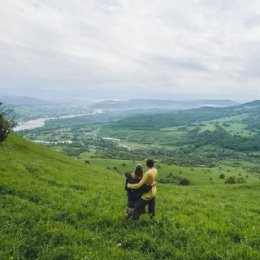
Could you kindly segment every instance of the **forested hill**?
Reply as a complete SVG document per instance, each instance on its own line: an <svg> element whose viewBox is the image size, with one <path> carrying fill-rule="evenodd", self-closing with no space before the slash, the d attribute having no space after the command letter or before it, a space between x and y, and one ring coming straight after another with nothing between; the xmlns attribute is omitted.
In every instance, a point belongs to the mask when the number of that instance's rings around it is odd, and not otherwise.
<svg viewBox="0 0 260 260"><path fill-rule="evenodd" d="M180 111L172 112L160 113L145 115L138 115L122 119L112 123L109 125L113 128L122 129L140 129L144 130L147 129L154 130L163 128L187 125L195 123L200 123L206 121L227 117L241 116L242 120L251 128L260 128L260 100L255 101L237 106L221 108L211 107L205 107L194 109L189 109Z"/></svg>
<svg viewBox="0 0 260 260"><path fill-rule="evenodd" d="M162 110L176 110L196 108L205 106L222 107L227 107L236 105L237 103L231 100L171 100L149 99L134 99L132 100L126 100L122 101L109 100L97 103L92 105L91 108L95 109L112 110L118 110L122 111L131 110L155 110L153 109Z"/></svg>
<svg viewBox="0 0 260 260"><path fill-rule="evenodd" d="M51 104L52 103L43 99L36 98L24 96L15 96L1 95L0 93L0 99L5 105L9 107L9 106L13 107L14 106L32 106L37 107Z"/></svg>

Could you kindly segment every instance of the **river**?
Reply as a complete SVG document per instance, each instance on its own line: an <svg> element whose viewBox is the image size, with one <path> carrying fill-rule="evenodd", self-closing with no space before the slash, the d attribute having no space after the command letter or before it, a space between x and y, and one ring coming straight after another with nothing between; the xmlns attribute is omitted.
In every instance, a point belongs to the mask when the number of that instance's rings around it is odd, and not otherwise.
<svg viewBox="0 0 260 260"><path fill-rule="evenodd" d="M104 112L101 110L95 110L94 112L85 114L73 115L69 115L57 117L41 118L33 120L26 121L18 123L18 125L12 129L16 132L24 130L29 130L37 128L42 127L44 126L46 121L53 119L62 119L78 117L82 116L98 114Z"/></svg>

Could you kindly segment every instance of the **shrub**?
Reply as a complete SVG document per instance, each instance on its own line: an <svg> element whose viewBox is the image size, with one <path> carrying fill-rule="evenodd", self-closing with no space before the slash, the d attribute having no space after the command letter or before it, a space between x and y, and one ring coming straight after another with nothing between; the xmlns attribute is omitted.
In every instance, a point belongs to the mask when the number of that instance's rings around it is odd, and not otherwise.
<svg viewBox="0 0 260 260"><path fill-rule="evenodd" d="M186 179L188 178L183 178L179 181L179 185L186 186L190 185L190 180Z"/></svg>
<svg viewBox="0 0 260 260"><path fill-rule="evenodd" d="M233 176L231 176L227 178L225 182L225 184L235 184L236 182L236 178Z"/></svg>
<svg viewBox="0 0 260 260"><path fill-rule="evenodd" d="M221 173L219 176L220 179L225 179L225 174Z"/></svg>
<svg viewBox="0 0 260 260"><path fill-rule="evenodd" d="M225 182L225 184L229 184L242 183L246 183L246 180L242 177L236 178L233 176L229 177Z"/></svg>

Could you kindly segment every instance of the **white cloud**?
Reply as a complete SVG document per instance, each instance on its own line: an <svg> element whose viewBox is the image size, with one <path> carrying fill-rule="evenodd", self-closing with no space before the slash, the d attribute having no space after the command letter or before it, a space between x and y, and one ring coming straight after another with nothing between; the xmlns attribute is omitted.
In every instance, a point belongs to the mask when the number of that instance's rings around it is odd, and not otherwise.
<svg viewBox="0 0 260 260"><path fill-rule="evenodd" d="M49 95L62 92L66 95L73 93L79 96L87 94L96 97L134 98L147 93L149 97L188 98L216 98L253 99L259 97L260 63L259 58L260 24L260 2L256 0L245 1L239 0L181 0L177 1L165 0L84 0L64 1L12 0L6 1L0 0L0 91L20 94Z"/></svg>

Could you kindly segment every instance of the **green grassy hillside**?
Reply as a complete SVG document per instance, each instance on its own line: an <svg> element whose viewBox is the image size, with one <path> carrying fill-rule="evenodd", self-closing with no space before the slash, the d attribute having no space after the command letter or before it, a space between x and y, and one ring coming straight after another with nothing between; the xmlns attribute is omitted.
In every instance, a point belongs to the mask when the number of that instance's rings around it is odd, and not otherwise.
<svg viewBox="0 0 260 260"><path fill-rule="evenodd" d="M224 259L245 260L260 259L260 185L256 183L237 185L211 185L180 187L175 185L163 184L158 184L157 211L156 220L151 222L146 215L136 222L127 221L123 219L126 200L124 189L124 179L117 171L105 169L70 158L25 140L13 134L6 142L0 144L0 218L1 222L0 231L0 259L70 259L171 259L184 260L195 259L220 260Z"/></svg>

